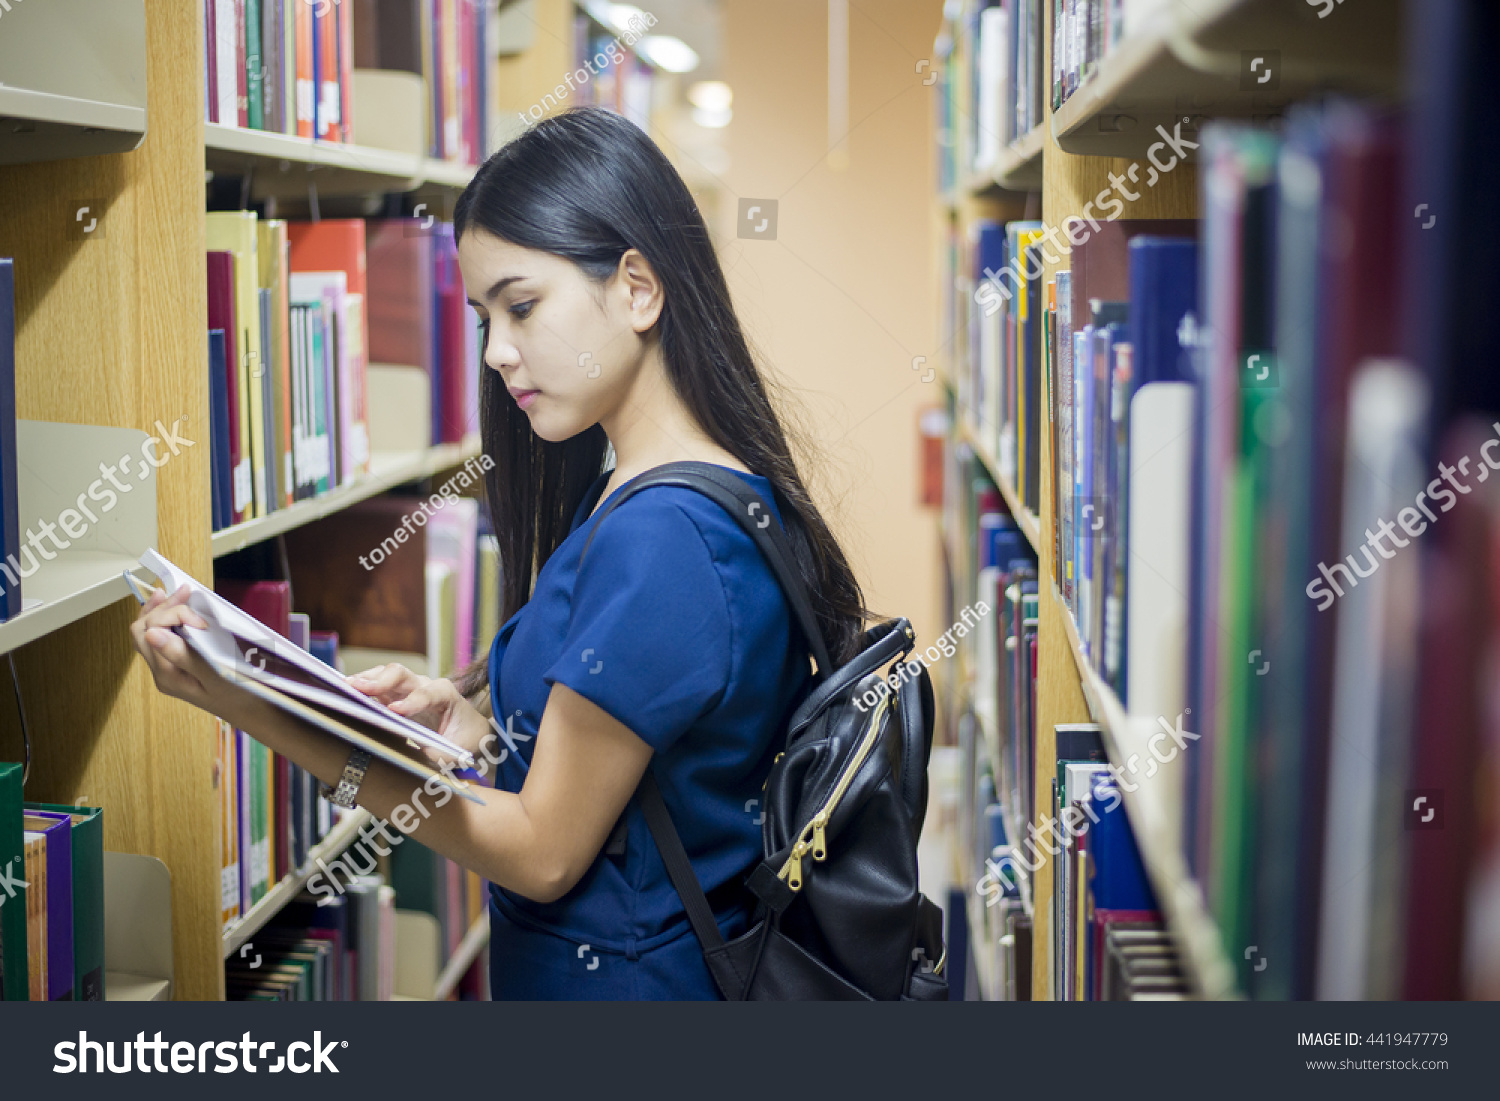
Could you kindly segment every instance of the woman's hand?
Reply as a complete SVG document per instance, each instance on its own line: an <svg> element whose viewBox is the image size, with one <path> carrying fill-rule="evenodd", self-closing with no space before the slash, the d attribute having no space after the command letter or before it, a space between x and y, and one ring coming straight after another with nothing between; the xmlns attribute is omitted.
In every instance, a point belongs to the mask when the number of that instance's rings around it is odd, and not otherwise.
<svg viewBox="0 0 1500 1101"><path fill-rule="evenodd" d="M208 663L171 629L180 625L208 628L207 622L186 604L192 591L185 585L169 596L163 589L155 588L131 626L132 642L145 659L159 691L220 715L226 701L219 691L223 682Z"/></svg>
<svg viewBox="0 0 1500 1101"><path fill-rule="evenodd" d="M417 674L397 663L391 663L348 677L350 686L380 701L394 712L425 726L472 753L477 753L482 739L489 728L488 720L457 691L451 680L444 678L434 680ZM433 749L427 749L428 755L439 762L446 760L445 756Z"/></svg>

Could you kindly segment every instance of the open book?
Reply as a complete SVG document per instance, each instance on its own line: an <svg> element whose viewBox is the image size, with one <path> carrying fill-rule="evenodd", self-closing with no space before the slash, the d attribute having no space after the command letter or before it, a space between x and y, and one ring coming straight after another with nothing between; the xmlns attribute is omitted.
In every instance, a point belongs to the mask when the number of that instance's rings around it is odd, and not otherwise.
<svg viewBox="0 0 1500 1101"><path fill-rule="evenodd" d="M159 578L169 594L185 584L192 591L187 604L209 624L207 629L181 625L174 630L224 678L292 716L417 777L434 782L471 801L483 804L471 785L439 769L422 747L431 747L460 767L473 768L474 755L433 731L388 709L381 703L349 686L344 676L192 578L153 550L145 551L139 561ZM128 570L124 575L142 604L147 599Z"/></svg>

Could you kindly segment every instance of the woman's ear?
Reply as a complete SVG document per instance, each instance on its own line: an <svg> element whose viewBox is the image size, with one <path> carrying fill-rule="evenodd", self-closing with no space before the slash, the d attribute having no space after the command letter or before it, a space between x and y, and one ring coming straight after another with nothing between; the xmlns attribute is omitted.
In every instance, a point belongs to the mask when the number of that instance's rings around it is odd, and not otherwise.
<svg viewBox="0 0 1500 1101"><path fill-rule="evenodd" d="M644 333L656 324L664 304L664 290L658 276L651 264L639 250L630 248L621 256L617 276L627 295L627 308L630 315L630 326L638 333Z"/></svg>

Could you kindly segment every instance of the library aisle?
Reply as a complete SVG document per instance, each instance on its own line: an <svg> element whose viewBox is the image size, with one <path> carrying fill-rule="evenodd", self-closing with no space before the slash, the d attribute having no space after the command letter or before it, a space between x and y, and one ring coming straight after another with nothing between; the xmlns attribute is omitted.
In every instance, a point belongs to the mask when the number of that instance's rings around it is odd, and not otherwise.
<svg viewBox="0 0 1500 1101"><path fill-rule="evenodd" d="M391 1002L553 997L1021 1001L1500 1001L1500 466L1500 367L1487 322L1498 294L1500 150L1486 126L1500 15L1478 0L661 0L650 9L593 0L0 0L0 655L0 1000ZM490 218L563 247L531 249L495 232L479 240L590 276L595 320L655 299L661 313L600 339L575 315L521 347L563 355L584 421L553 439L561 398L500 375L528 313L471 244ZM655 491L659 523L590 571L577 547L622 440L657 432L673 458L708 458L725 484ZM181 583L206 626L177 632L255 721L238 726L160 689L131 632L149 588ZM536 770L595 769L565 833L600 833L581 862L541 839L519 860L474 823L540 835L544 804L519 797L541 721L567 747L567 707L589 709L588 765L544 755ZM436 702L408 715L345 678L396 663ZM599 385L627 343L670 387ZM637 151L634 176L682 181L658 194L605 158L602 134ZM435 805L384 812L383 792L416 779ZM539 663L553 626L583 646L580 662ZM600 760L645 777L613 806ZM608 617L635 617L630 653L607 649ZM555 222L492 198L543 195ZM661 551L645 536L671 527L703 536ZM802 650L841 687L817 695ZM771 601L780 569L805 593Z"/></svg>

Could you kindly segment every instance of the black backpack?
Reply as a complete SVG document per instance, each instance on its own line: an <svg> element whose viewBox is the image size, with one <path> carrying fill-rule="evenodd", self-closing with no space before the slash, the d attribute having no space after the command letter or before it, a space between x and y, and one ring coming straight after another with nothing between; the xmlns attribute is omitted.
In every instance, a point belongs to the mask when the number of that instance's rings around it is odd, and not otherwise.
<svg viewBox="0 0 1500 1101"><path fill-rule="evenodd" d="M783 746L770 769L763 801L763 857L744 881L757 900L749 931L726 943L648 766L635 794L718 987L728 1000L947 1000L941 910L918 890L917 847L926 807L934 702L929 675L921 661L906 662L891 678L881 672L915 648L914 632L905 618L886 621L862 633L859 656L834 670L786 536L761 498L737 476L710 463L674 462L651 470L629 482L598 518L650 486L673 485L696 490L720 504L755 541L778 580L818 666L814 687L792 716Z"/></svg>

